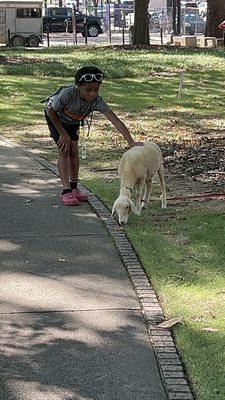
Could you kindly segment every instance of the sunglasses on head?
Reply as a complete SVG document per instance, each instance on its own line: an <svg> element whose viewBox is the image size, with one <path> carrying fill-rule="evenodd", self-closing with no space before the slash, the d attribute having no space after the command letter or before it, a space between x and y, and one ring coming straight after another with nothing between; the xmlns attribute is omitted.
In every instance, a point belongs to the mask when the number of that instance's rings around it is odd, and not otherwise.
<svg viewBox="0 0 225 400"><path fill-rule="evenodd" d="M92 82L94 80L98 82L102 82L103 78L103 74L99 73L95 73L97 74L85 74L81 76L78 82L82 81L83 79L86 82Z"/></svg>

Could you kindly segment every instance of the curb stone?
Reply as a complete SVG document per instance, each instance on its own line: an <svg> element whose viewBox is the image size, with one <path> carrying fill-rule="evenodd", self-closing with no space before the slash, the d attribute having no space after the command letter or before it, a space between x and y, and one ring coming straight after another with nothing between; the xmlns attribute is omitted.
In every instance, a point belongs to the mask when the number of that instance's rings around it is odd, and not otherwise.
<svg viewBox="0 0 225 400"><path fill-rule="evenodd" d="M162 329L157 327L158 323L164 320L163 312L153 288L149 282L139 260L128 239L125 233L118 224L116 220L112 217L110 212L106 206L102 203L90 192L84 187L80 185L88 196L88 202L98 216L103 222L107 230L109 235L113 240L116 248L122 260L140 303L141 310L147 324L147 328L151 343L153 346L164 386L169 400L192 400L194 399L186 380L182 365L169 329Z"/></svg>
<svg viewBox="0 0 225 400"><path fill-rule="evenodd" d="M187 381L183 369L171 332L168 328L159 328L157 325L164 320L163 312L153 288L149 282L138 258L132 246L123 230L112 216L109 210L94 194L81 184L78 185L88 197L88 202L101 221L104 223L109 235L112 239L125 267L130 280L135 291L140 304L141 311L145 320L150 340L153 347L158 364L163 384L167 394L168 400L194 400L194 398ZM39 156L35 155L28 149L11 140L6 139L0 135L0 139L7 143L16 147L21 151L35 159L39 163L54 174L58 176L57 167Z"/></svg>

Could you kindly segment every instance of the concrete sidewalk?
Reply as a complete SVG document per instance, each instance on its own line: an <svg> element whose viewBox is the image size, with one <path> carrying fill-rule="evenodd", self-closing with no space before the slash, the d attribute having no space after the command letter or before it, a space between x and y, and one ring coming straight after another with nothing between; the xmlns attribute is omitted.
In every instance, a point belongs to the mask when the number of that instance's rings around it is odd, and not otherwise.
<svg viewBox="0 0 225 400"><path fill-rule="evenodd" d="M0 177L1 185L0 208L0 235L1 265L0 270L1 288L0 297L0 317L1 327L0 362L2 374L0 393L0 400L134 400L163 400L167 398L162 383L156 360L139 303L120 257L108 235L105 227L87 203L83 203L78 207L64 207L59 202L60 183L57 177L32 157L4 141L0 141Z"/></svg>

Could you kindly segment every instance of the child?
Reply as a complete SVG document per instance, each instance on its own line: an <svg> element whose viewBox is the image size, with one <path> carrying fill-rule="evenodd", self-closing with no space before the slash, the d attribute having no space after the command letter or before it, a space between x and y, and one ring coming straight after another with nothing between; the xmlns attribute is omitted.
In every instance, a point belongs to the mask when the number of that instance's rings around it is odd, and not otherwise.
<svg viewBox="0 0 225 400"><path fill-rule="evenodd" d="M59 151L58 160L58 169L60 178L63 186L63 190L60 196L61 203L67 206L72 206L79 205L79 202L86 201L87 197L77 188L79 167L78 143L80 123L89 115L96 111L103 113L106 117L124 137L127 141L130 147L143 144L133 140L127 128L124 124L114 113L107 104L98 94L104 75L101 70L95 67L87 66L78 70L75 76L75 85L63 88L51 96L45 108L45 117L52 137L56 143Z"/></svg>

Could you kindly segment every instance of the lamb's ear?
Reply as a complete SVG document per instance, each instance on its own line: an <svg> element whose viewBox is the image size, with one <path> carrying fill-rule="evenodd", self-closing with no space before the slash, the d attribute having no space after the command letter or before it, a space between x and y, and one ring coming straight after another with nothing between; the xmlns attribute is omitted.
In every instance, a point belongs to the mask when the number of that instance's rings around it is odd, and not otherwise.
<svg viewBox="0 0 225 400"><path fill-rule="evenodd" d="M113 216L116 210L115 209L115 201L112 208L111 216L112 215Z"/></svg>
<svg viewBox="0 0 225 400"><path fill-rule="evenodd" d="M142 214L141 213L141 210L138 210L132 200L129 199L129 203L133 212L138 215Z"/></svg>

